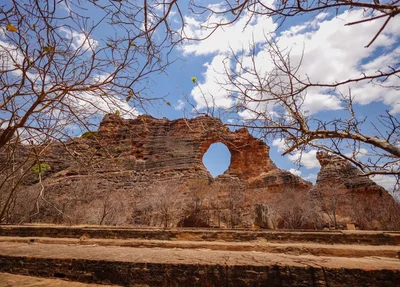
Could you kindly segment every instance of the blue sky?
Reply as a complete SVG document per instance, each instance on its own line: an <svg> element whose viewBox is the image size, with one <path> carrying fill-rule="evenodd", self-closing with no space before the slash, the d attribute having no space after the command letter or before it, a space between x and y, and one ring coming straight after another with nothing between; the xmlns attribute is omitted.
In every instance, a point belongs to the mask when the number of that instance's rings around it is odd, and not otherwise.
<svg viewBox="0 0 400 287"><path fill-rule="evenodd" d="M235 68L233 63L227 59L233 52L242 56L245 64L250 62L250 42L256 44L257 48L254 56L260 73L268 73L271 68L271 60L267 50L266 36L277 40L280 49L291 49L291 61L296 64L303 55L299 76L309 77L315 82L333 82L360 76L361 73L375 73L379 70L400 62L400 17L393 18L382 33L370 48L365 47L382 25L382 20L367 22L359 25L345 26L345 24L370 16L357 8L351 10L328 11L289 19L279 29L272 19L258 15L251 18L245 14L235 23L218 30L206 40L199 42L184 42L172 51L171 58L178 60L162 74L153 74L147 90L147 95L154 97L165 97L165 100L148 107L146 111L155 117L174 119L193 115L192 107L187 103L188 99L200 112L204 112L206 105L204 99L214 99L218 109L228 108L235 104L224 89L216 83L224 80L224 67ZM330 119L344 116L340 93L346 94L350 87L354 96L354 107L359 118L367 118L367 122L374 122L377 116L387 110L397 116L400 112L400 93L394 89L386 89L364 82L339 87L335 92L322 89L309 89L303 106L312 116L322 119ZM289 170L307 180L315 181L319 168L319 164L315 156L316 150L308 150L303 153L300 168L293 163L299 156L299 152L282 157L282 143L278 137L266 143L271 147L270 156L279 168ZM187 0L180 4L186 23L185 32L188 37L204 37L208 32L200 28L205 16L193 15L185 7ZM216 151L205 159L208 168L213 175L224 171L229 161L230 155L222 146L217 146ZM104 24L90 39L97 46L106 45L105 37L119 32L118 28ZM223 118L227 123L251 117L250 113L241 112ZM126 103L125 98L121 97L120 105L126 110L137 112L133 102ZM376 181L389 188L394 183L391 179L377 176ZM82 43L85 39L81 34L65 33L77 43ZM180 27L176 12L172 13L169 20L173 28ZM89 9L85 12L92 20L100 17L96 10ZM198 4L218 6L219 1L198 0ZM388 85L399 85L400 79L389 79ZM222 22L224 16L212 16L212 21ZM370 124L366 124L365 133L373 133ZM155 39L162 36L162 29L154 34ZM192 76L198 78L195 85L191 80ZM126 117L133 116L129 114L122 114ZM109 112L116 108L111 106ZM0 45L2 39L0 29ZM141 114L145 111L137 109Z"/></svg>

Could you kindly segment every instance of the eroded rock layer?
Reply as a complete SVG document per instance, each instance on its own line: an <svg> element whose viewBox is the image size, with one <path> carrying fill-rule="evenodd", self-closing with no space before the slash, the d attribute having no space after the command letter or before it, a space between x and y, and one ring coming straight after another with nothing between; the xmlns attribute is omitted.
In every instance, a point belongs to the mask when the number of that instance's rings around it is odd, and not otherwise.
<svg viewBox="0 0 400 287"><path fill-rule="evenodd" d="M341 186L353 193L360 193L364 195L376 195L383 196L383 194L387 194L387 191L382 187L378 185L367 176L364 176L357 168L347 161L337 156L331 155L325 152L317 152L317 158L321 166L321 169L317 176L316 187L325 185Z"/></svg>
<svg viewBox="0 0 400 287"><path fill-rule="evenodd" d="M122 146L130 148L123 154L135 170L145 170L149 171L164 170L178 170L184 172L207 172L202 162L203 156L211 144L220 142L227 146L231 154L231 163L225 174L233 175L245 180L259 175L264 172L276 169L275 164L269 159L269 147L262 141L253 137L246 129L240 129L234 132L230 131L220 120L205 116L189 120L181 119L171 121L167 119L156 119L149 116L141 116L133 120L125 120L115 115L107 115L100 125L98 136L103 144L111 148L117 149Z"/></svg>
<svg viewBox="0 0 400 287"><path fill-rule="evenodd" d="M322 167L315 186L290 172L278 169L269 156L269 148L262 140L255 138L244 128L232 131L218 119L206 116L190 119L167 120L143 116L127 120L111 114L104 117L97 131L87 133L66 143L54 143L43 147L21 146L21 163L28 157L20 172L25 171L22 188L14 193L0 192L0 207L5 202L11 202L5 215L6 221L10 223L29 222L47 222L77 224L107 224L120 225L129 224L149 226L188 226L249 227L255 224L259 227L278 228L321 228L321 223L310 223L315 217L316 207L309 202L308 196L328 183L355 193L377 195L385 203L390 196L385 190L366 177L362 177L356 168L342 160L319 152L318 157ZM230 166L223 175L213 178L202 163L203 156L212 143L225 143L231 154ZM44 164L39 178L37 166ZM342 206L350 206L347 200Z"/></svg>

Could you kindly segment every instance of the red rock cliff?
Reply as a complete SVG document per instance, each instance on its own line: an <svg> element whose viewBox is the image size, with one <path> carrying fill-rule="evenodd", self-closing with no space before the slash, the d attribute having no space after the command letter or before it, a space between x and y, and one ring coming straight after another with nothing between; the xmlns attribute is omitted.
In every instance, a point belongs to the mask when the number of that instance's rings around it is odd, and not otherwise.
<svg viewBox="0 0 400 287"><path fill-rule="evenodd" d="M189 172L207 172L201 160L211 144L220 142L226 145L231 154L231 163L225 174L236 176L241 179L246 180L277 168L269 157L269 147L262 141L253 137L245 128L233 132L218 119L205 116L192 119L180 119L171 121L167 119L156 119L149 116L141 116L132 120L126 120L114 115L107 115L100 124L98 135L101 141L111 148L115 148L122 145L130 147L129 153L124 155L129 157L129 161L140 161L140 165L134 165L135 169L156 170L176 170Z"/></svg>

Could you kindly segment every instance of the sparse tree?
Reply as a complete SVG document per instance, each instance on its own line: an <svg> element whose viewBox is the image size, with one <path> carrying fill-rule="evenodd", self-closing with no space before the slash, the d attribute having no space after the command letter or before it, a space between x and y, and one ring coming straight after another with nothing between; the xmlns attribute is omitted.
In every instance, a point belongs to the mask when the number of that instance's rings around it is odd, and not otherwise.
<svg viewBox="0 0 400 287"><path fill-rule="evenodd" d="M305 192L298 191L294 189L286 188L279 194L279 198L277 202L274 207L281 220L283 223L283 227L287 229L301 229L311 222L310 214L311 208L309 200Z"/></svg>
<svg viewBox="0 0 400 287"><path fill-rule="evenodd" d="M227 207L227 208L229 212L229 227L234 228L242 222L242 211L244 207L245 199L243 189L240 187L232 185L226 185L224 189L222 191L223 193L225 188Z"/></svg>
<svg viewBox="0 0 400 287"><path fill-rule="evenodd" d="M153 100L162 99L151 96L148 89L151 84L151 74L162 73L172 61L169 57L171 49L181 40L179 28L173 31L170 26L171 15L180 9L176 0L168 1L149 0L145 2L101 0L77 1L63 0L59 1L11 0L0 4L0 168L2 172L0 188L3 192L0 209L0 222L3 221L17 190L17 185L22 182L30 169L29 165L35 161L40 152L33 152L26 144L35 145L35 151L42 150L49 142L66 140L93 129L98 124L100 117L107 113L114 113L124 116L134 116ZM182 17L180 13L176 13L175 22Z"/></svg>
<svg viewBox="0 0 400 287"><path fill-rule="evenodd" d="M338 215L340 207L346 203L349 199L349 195L346 188L338 183L330 185L325 185L311 190L309 195L311 203L327 216L329 219L329 225L336 229L338 228Z"/></svg>
<svg viewBox="0 0 400 287"><path fill-rule="evenodd" d="M180 198L180 194L178 190L180 184L174 183L165 184L161 183L153 185L142 194L142 198L140 198L142 209L142 213L146 214L149 210L153 218L152 223L167 228L176 225L177 221L181 216L183 212L182 199Z"/></svg>

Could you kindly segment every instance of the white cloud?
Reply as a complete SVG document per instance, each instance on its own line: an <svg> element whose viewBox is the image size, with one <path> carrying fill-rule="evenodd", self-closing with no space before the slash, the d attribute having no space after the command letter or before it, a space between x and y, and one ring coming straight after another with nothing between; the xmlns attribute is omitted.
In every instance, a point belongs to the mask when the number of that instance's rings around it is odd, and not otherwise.
<svg viewBox="0 0 400 287"><path fill-rule="evenodd" d="M302 106L302 109L309 112L311 114L329 110L337 110L342 109L341 102L337 96L326 94L308 94L306 97Z"/></svg>
<svg viewBox="0 0 400 287"><path fill-rule="evenodd" d="M22 71L21 66L24 60L24 55L23 55L18 47L9 43L2 41L0 41L0 69L3 73L7 71L8 72L16 76L20 76L22 75ZM28 72L25 73L29 76L32 76L32 74Z"/></svg>
<svg viewBox="0 0 400 287"><path fill-rule="evenodd" d="M295 175L300 176L302 172L300 170L291 168L290 170L289 168L289 172L290 172Z"/></svg>
<svg viewBox="0 0 400 287"><path fill-rule="evenodd" d="M302 64L298 73L302 78L305 74L313 83L334 83L348 79L361 77L363 72L370 74L385 69L400 59L400 49L392 46L399 40L400 30L393 27L400 25L399 18L393 20L370 48L364 48L375 34L370 31L378 31L384 20L372 21L352 26L343 26L347 23L364 18L363 11L355 9L346 11L334 18L319 22L318 29L310 28L304 29L304 24L300 25L300 33L296 35L285 33L278 39L281 48L291 47L291 60L293 65L302 58ZM336 91L346 95L351 87L354 98L354 103L368 104L374 101L382 101L388 105L395 106L399 100L399 93L393 90L387 90L381 87L365 81L342 86ZM324 108L331 106L332 110L340 108L340 101L331 95L324 95L329 98ZM388 86L400 84L400 79L393 77L384 84ZM316 104L311 111L315 112L320 110ZM384 54L378 53L377 49L384 49ZM306 99L306 101L315 102L316 99ZM326 89L321 89L319 93L325 93ZM292 26L290 30L296 30Z"/></svg>
<svg viewBox="0 0 400 287"><path fill-rule="evenodd" d="M174 107L175 110L183 110L185 105L185 102L181 100L178 100L178 104L175 106Z"/></svg>
<svg viewBox="0 0 400 287"><path fill-rule="evenodd" d="M383 187L387 190L391 192L396 186L396 179L394 176L382 175L374 175L376 176L371 176L371 179L379 185Z"/></svg>
<svg viewBox="0 0 400 287"><path fill-rule="evenodd" d="M284 151L287 147L283 139L279 138L275 138L272 142L272 145L276 147L277 147L278 151L280 152L284 152Z"/></svg>
<svg viewBox="0 0 400 287"><path fill-rule="evenodd" d="M302 60L298 75L301 80L309 79L315 83L334 83L348 79L361 77L363 72L368 73L376 73L400 61L400 48L395 45L400 36L400 17L394 17L370 48L364 48L383 24L384 19L362 23L357 25L345 26L345 24L368 17L361 9L353 9L343 12L335 17L325 13L321 13L311 21L292 26L278 35L276 39L280 48L291 53L290 60L293 67ZM227 78L223 75L219 59L232 51L238 53L245 68L250 67L252 63L249 53L249 45L253 42L258 45L254 59L257 71L263 79L272 68L270 57L266 43L265 35L271 35L275 28L270 18L254 17L244 30L244 20L249 19L247 15L238 21L218 30L210 37L204 41L184 44L181 48L185 54L203 55L210 54L215 58L207 64L202 88L207 88L213 91L215 98L223 100L225 105L235 103L227 101L226 94L215 82L215 77L221 82L226 82ZM342 108L340 94L348 94L350 87L355 104L367 105L375 101L380 101L390 106L391 113L400 113L400 94L393 89L386 89L373 83L362 81L342 86L334 91L324 88L315 88L308 90L302 108L312 114L324 111L338 110ZM202 37L208 32L201 28L201 22L197 19L189 18L188 35ZM383 84L389 87L400 84L400 78L391 77ZM215 16L209 22L219 23L226 20L219 16ZM251 112L243 112L239 115L246 119L255 115ZM249 73L241 75L250 82L254 82L254 78ZM196 88L191 92L196 101L201 99ZM229 89L233 86L225 86ZM215 73L216 70L222 73Z"/></svg>
<svg viewBox="0 0 400 287"><path fill-rule="evenodd" d="M293 154L288 156L291 161L295 162L299 160L300 158L300 164L304 166L305 168L309 169L316 168L320 168L320 166L319 162L316 157L316 154L317 150L312 150L308 152L305 151L301 152L296 152Z"/></svg>
<svg viewBox="0 0 400 287"><path fill-rule="evenodd" d="M138 116L139 112L134 108L130 107L128 103L116 96L109 95L105 96L100 96L98 92L94 93L81 92L74 95L69 96L66 102L74 109L76 114L85 115L96 115L94 114L104 115L110 113L114 113L118 110L122 118L134 118Z"/></svg>
<svg viewBox="0 0 400 287"><path fill-rule="evenodd" d="M218 77L223 74L225 67L229 68L229 61L226 61L226 57L222 55L219 55L214 57L211 63L205 63L206 71L204 74L204 81L198 81L196 86L192 89L191 95L197 103L197 109L201 109L214 106L220 107L227 108L231 106L233 102L229 97L228 93L219 85L217 81Z"/></svg>
<svg viewBox="0 0 400 287"><path fill-rule="evenodd" d="M197 42L188 42L181 46L181 50L186 54L203 55L215 53L220 54L226 54L232 52L230 51L238 52L242 50L249 51L251 42L259 43L265 41L265 35L274 31L277 26L270 17L267 18L252 14L248 12L237 21L233 23L218 29L210 35L211 30L203 27L213 27L217 24L229 22L227 18L214 14L203 24L203 20L191 17L184 17L187 24L185 28L185 34L188 38L207 39Z"/></svg>
<svg viewBox="0 0 400 287"><path fill-rule="evenodd" d="M308 175L303 177L303 179L308 181L315 182L317 178L317 174L308 174Z"/></svg>
<svg viewBox="0 0 400 287"><path fill-rule="evenodd" d="M85 51L88 50L94 50L98 45L98 41L90 37L89 36L85 31L80 32L80 33L74 30L69 29L65 27L61 27L60 30L64 33L66 38L72 40L71 47L76 50L81 49Z"/></svg>
<svg viewBox="0 0 400 287"><path fill-rule="evenodd" d="M60 6L58 7L61 7L61 11L62 10L68 13L68 14L72 12L72 10L69 5L67 1L60 1L56 4Z"/></svg>

